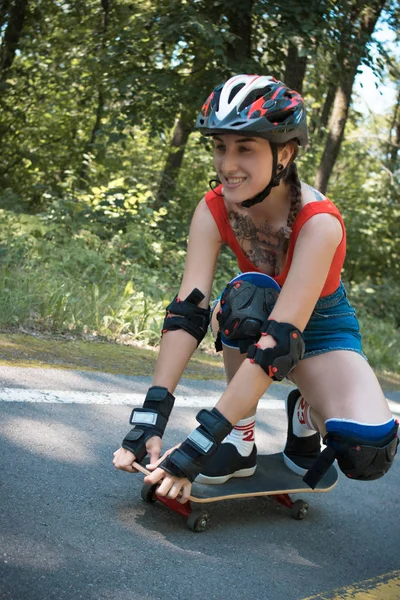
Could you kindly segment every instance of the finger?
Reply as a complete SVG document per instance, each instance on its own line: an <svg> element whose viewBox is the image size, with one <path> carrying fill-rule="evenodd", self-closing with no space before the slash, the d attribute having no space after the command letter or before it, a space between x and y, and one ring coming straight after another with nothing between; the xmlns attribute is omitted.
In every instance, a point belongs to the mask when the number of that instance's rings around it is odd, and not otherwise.
<svg viewBox="0 0 400 600"><path fill-rule="evenodd" d="M168 496L169 498L173 498L177 496L171 495L170 496L170 491L174 483L170 476L166 475L163 479L156 491L156 494L162 496Z"/></svg>
<svg viewBox="0 0 400 600"><path fill-rule="evenodd" d="M179 502L183 504L190 500L189 499L191 491L192 484L189 482L184 485L182 489L182 492L181 496L177 498Z"/></svg>
<svg viewBox="0 0 400 600"><path fill-rule="evenodd" d="M144 478L144 482L147 484L153 485L165 477L166 473L163 469L156 468L156 470L152 473Z"/></svg>
<svg viewBox="0 0 400 600"><path fill-rule="evenodd" d="M162 448L158 449L156 448L150 451L150 464L154 464L155 463L160 459L161 449Z"/></svg>
<svg viewBox="0 0 400 600"><path fill-rule="evenodd" d="M170 488L167 495L168 498L175 499L181 494L182 486L182 480L178 481L175 481Z"/></svg>

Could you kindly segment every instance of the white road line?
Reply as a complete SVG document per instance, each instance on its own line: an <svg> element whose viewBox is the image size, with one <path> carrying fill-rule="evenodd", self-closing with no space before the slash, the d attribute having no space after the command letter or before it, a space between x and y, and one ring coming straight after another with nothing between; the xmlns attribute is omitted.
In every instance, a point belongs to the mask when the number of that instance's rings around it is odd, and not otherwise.
<svg viewBox="0 0 400 600"><path fill-rule="evenodd" d="M30 389L20 388L0 388L0 402L13 402L71 404L125 405L134 406L141 406L144 400L145 394L141 393L109 393L87 392ZM218 400L218 395L212 396L189 396L177 395L176 399L175 406L192 408L214 407ZM262 399L259 404L259 408L274 410L286 408L283 400L271 399ZM394 415L400 416L400 403L388 401L390 408Z"/></svg>
<svg viewBox="0 0 400 600"><path fill-rule="evenodd" d="M9 402L46 403L69 404L88 404L111 405L126 405L133 406L142 405L146 394L134 393L106 393L44 390L17 388L0 388L0 401ZM178 395L175 402L175 406L184 407L214 407L220 396L182 396ZM277 409L284 409L284 400L260 400L260 408Z"/></svg>

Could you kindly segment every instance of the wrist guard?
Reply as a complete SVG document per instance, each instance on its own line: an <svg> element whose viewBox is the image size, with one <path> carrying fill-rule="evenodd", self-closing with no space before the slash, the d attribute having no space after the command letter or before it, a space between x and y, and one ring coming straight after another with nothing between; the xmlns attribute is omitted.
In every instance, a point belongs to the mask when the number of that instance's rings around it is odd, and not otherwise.
<svg viewBox="0 0 400 600"><path fill-rule="evenodd" d="M192 482L202 470L207 462L216 452L220 444L231 431L233 426L215 407L211 411L203 409L197 414L196 419L201 425L192 432L179 448L175 449L159 466L172 475L178 477L187 478Z"/></svg>
<svg viewBox="0 0 400 600"><path fill-rule="evenodd" d="M162 437L164 433L168 420L174 404L175 398L165 387L156 386L152 386L148 391L142 408L134 408L131 414L130 423L134 426L126 436L121 445L124 448L131 451L135 456L137 462L141 462L147 454L146 447L146 441L151 437L155 436Z"/></svg>
<svg viewBox="0 0 400 600"><path fill-rule="evenodd" d="M172 302L168 305L165 319L163 325L162 333L169 331L182 329L186 331L197 340L197 346L202 341L207 332L210 316L210 308L205 309L198 306L205 296L200 290L195 287L185 300L180 300L177 295Z"/></svg>
<svg viewBox="0 0 400 600"><path fill-rule="evenodd" d="M270 319L261 329L261 335L270 335L276 340L277 344L274 348L262 350L258 344L251 345L247 355L251 362L260 365L267 375L276 381L280 381L285 378L288 374L304 356L305 346L304 340L301 332L291 324L278 322Z"/></svg>

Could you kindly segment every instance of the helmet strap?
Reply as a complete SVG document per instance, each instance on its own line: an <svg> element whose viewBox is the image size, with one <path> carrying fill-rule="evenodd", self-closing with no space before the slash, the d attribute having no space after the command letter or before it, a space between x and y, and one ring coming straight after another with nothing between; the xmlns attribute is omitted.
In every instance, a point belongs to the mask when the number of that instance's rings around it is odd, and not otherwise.
<svg viewBox="0 0 400 600"><path fill-rule="evenodd" d="M215 179L211 179L209 182L209 186L212 191L218 196L223 196L223 194L218 193L215 191L217 187L221 184L221 181L217 178Z"/></svg>
<svg viewBox="0 0 400 600"><path fill-rule="evenodd" d="M241 207L249 208L263 201L270 193L273 187L279 186L281 178L286 174L286 169L280 164L278 164L278 155L277 144L270 142L272 153L273 160L272 169L272 175L271 179L269 183L261 192L249 199L241 203Z"/></svg>

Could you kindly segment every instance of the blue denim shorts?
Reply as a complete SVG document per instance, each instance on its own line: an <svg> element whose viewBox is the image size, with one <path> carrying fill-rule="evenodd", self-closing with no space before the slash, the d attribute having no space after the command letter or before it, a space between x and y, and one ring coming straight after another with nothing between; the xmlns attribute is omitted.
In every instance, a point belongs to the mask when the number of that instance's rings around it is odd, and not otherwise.
<svg viewBox="0 0 400 600"><path fill-rule="evenodd" d="M344 285L341 281L338 288L333 293L318 300L303 334L305 342L305 354L303 359L337 350L346 350L355 352L366 358L362 351L361 337L359 323L354 309L348 301ZM227 341L222 334L222 343L233 348L237 344ZM213 304L214 309L221 296L219 296Z"/></svg>
<svg viewBox="0 0 400 600"><path fill-rule="evenodd" d="M362 351L361 337L359 323L354 309L348 301L345 288L342 281L335 292L318 300L308 323L303 333L305 344L305 358L336 350L347 350L356 352L366 358Z"/></svg>

